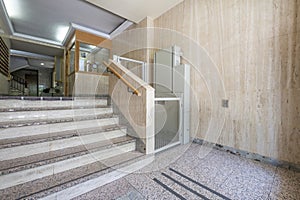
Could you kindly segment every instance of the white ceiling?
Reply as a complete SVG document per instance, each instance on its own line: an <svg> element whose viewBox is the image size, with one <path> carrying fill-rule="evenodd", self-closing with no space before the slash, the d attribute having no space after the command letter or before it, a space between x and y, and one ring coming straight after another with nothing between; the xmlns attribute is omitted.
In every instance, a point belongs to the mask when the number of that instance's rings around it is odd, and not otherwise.
<svg viewBox="0 0 300 200"><path fill-rule="evenodd" d="M53 56L57 55L61 56L63 52L63 48L65 41L73 30L75 25L83 29L92 30L96 33L106 34L109 35L121 25L125 23L126 19L112 13L83 0L0 0L0 28L4 30L4 37L11 38L11 48L17 50L25 51Z"/></svg>
<svg viewBox="0 0 300 200"><path fill-rule="evenodd" d="M26 57L14 56L12 55L10 59L10 72L12 72L25 68L30 68L28 67L35 68L47 68L52 69L54 66L54 61L44 60L45 59L30 58Z"/></svg>
<svg viewBox="0 0 300 200"><path fill-rule="evenodd" d="M109 34L113 31L125 21L125 19L118 16L84 1L76 0L10 0L4 0L4 3L11 22L13 26L14 32L54 41L60 43L63 41L70 27L70 23L75 23L104 33Z"/></svg>
<svg viewBox="0 0 300 200"><path fill-rule="evenodd" d="M12 49L53 56L63 54L63 48L65 40L70 34L70 30L74 30L75 26L84 28L86 30L105 35L111 36L116 34L130 26L132 21L137 23L148 16L154 18L159 16L166 11L184 0L0 0L0 29L3 29L1 37L4 36L11 39L11 47Z"/></svg>
<svg viewBox="0 0 300 200"><path fill-rule="evenodd" d="M86 1L103 8L107 10L125 18L136 23L140 22L142 20L146 17L148 16L154 19L158 17L162 14L183 1L184 0L86 0Z"/></svg>

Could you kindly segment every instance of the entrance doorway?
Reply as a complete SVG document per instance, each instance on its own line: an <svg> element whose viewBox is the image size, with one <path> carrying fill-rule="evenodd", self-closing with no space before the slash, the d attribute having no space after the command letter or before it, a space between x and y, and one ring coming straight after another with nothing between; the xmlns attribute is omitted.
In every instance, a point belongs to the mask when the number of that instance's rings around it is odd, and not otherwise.
<svg viewBox="0 0 300 200"><path fill-rule="evenodd" d="M34 71L34 70L32 71L26 71L25 78L25 82L27 83L28 93L29 96L39 96L38 93L38 71Z"/></svg>

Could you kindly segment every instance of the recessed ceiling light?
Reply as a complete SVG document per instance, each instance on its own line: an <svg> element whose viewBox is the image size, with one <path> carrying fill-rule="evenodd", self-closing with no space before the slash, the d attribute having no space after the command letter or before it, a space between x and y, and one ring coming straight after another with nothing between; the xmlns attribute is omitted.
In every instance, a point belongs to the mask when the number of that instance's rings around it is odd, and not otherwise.
<svg viewBox="0 0 300 200"><path fill-rule="evenodd" d="M57 26L56 33L56 39L60 42L62 42L65 38L68 32L69 28L68 26L59 26L58 28Z"/></svg>
<svg viewBox="0 0 300 200"><path fill-rule="evenodd" d="M23 10L21 8L20 2L19 2L15 0L4 0L4 4L8 15L10 18L22 18L22 12Z"/></svg>
<svg viewBox="0 0 300 200"><path fill-rule="evenodd" d="M44 66L44 63L40 63L41 66Z"/></svg>

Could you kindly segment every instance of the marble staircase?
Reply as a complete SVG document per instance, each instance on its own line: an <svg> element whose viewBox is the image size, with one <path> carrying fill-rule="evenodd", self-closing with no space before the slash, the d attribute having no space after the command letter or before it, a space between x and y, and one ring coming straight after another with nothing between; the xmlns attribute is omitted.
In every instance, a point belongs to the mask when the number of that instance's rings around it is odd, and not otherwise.
<svg viewBox="0 0 300 200"><path fill-rule="evenodd" d="M109 106L106 98L96 99L78 98L70 100L56 100L52 101L38 100L33 101L27 100L0 100L0 195L0 199L34 199L37 197L44 197L68 187L70 187L101 175L107 170L131 162L135 159L143 155L136 151L136 140L128 136L126 127L120 126L118 116L114 115L111 107Z"/></svg>
<svg viewBox="0 0 300 200"><path fill-rule="evenodd" d="M9 90L9 94L13 96L25 95L23 93L23 92L17 89L10 87Z"/></svg>

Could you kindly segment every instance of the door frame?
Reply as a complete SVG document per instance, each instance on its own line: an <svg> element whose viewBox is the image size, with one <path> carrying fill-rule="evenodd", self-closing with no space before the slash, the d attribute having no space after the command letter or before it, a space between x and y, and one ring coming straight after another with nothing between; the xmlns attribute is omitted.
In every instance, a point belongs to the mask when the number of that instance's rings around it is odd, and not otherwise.
<svg viewBox="0 0 300 200"><path fill-rule="evenodd" d="M37 78L37 87L36 90L37 88L37 92L36 96L39 96L39 70L29 69L24 69L22 70L28 71L32 71L38 73L36 74ZM27 75L25 71L25 75L24 79L26 82L26 75ZM29 73L28 75L30 75Z"/></svg>

